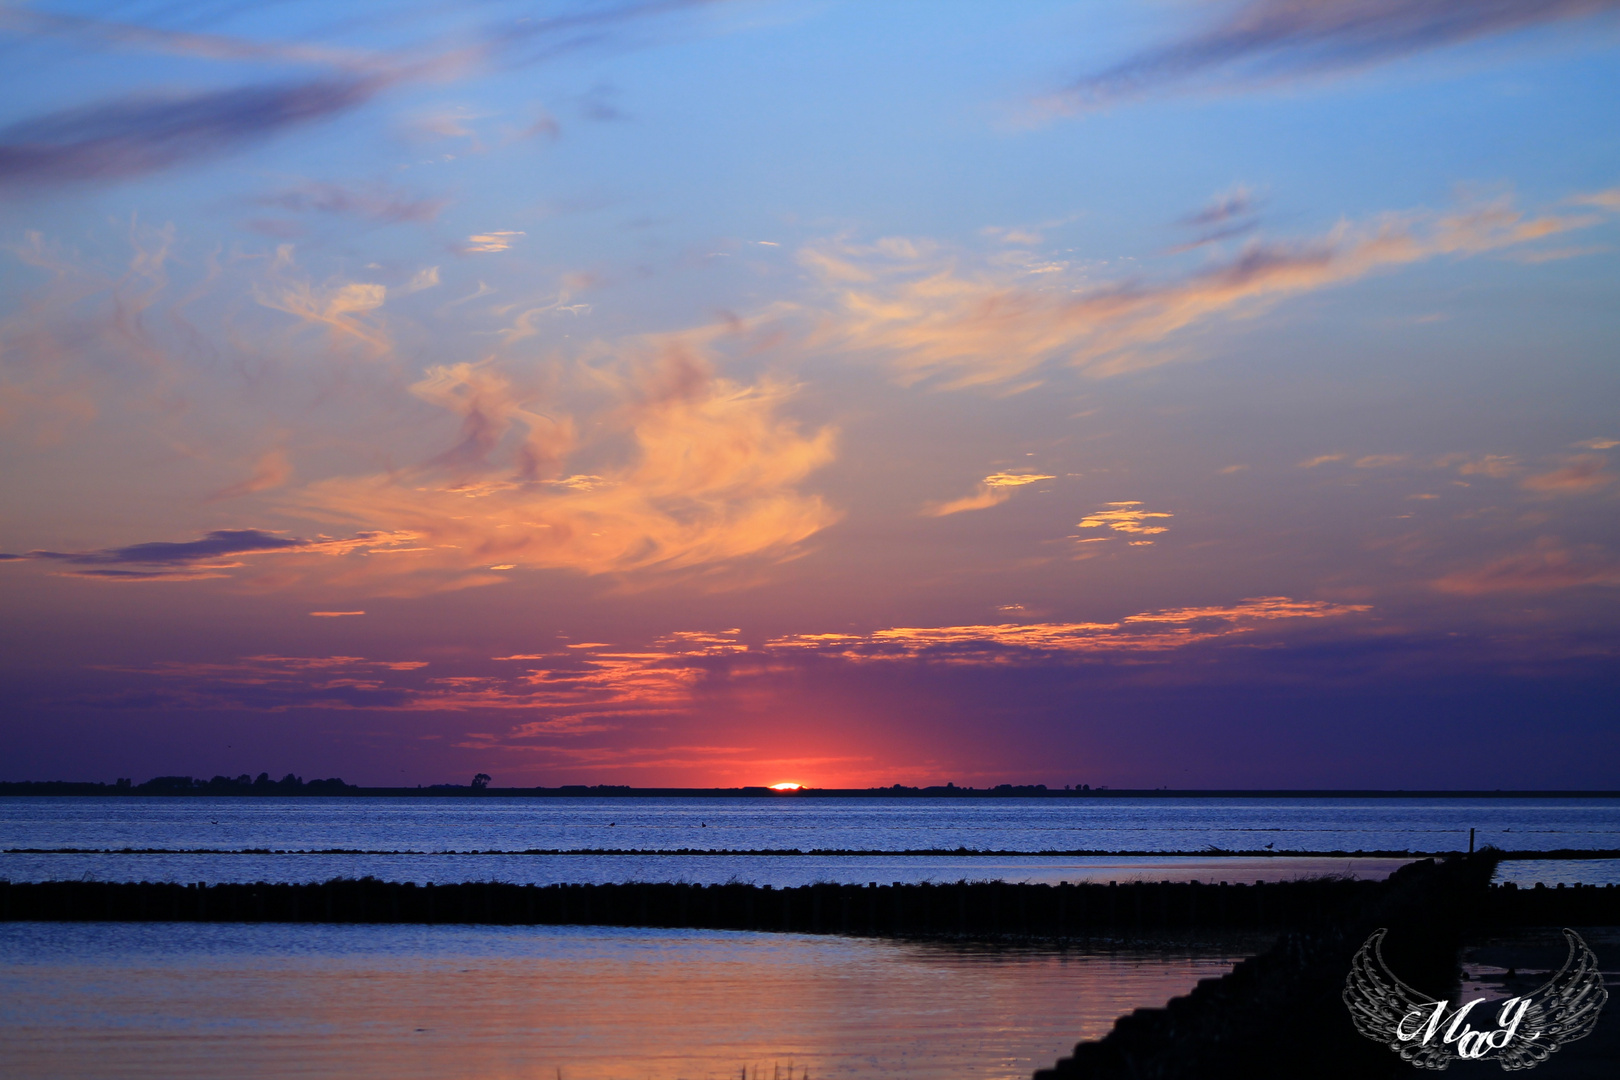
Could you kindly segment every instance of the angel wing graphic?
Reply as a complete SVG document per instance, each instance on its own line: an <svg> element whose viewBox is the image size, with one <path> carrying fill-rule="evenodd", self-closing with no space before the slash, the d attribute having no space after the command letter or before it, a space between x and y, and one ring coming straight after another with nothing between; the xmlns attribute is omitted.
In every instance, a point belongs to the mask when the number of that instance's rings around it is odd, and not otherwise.
<svg viewBox="0 0 1620 1080"><path fill-rule="evenodd" d="M1522 1035L1497 1053L1497 1059L1503 1070L1512 1071L1531 1068L1544 1061L1563 1044L1585 1037L1595 1028L1600 1012L1608 997L1596 956L1574 930L1563 928L1569 949L1568 958L1560 970L1543 986L1532 992L1521 1026Z"/></svg>
<svg viewBox="0 0 1620 1080"><path fill-rule="evenodd" d="M1531 993L1513 1039L1492 1054L1504 1071L1526 1070L1540 1064L1563 1045L1591 1033L1608 998L1596 956L1574 930L1562 930L1570 949L1567 961L1549 981ZM1397 978L1383 960L1381 948L1387 929L1376 930L1355 954L1342 996L1360 1035L1386 1045L1416 1067L1439 1071L1447 1069L1457 1054L1442 1040L1400 1039L1397 1034L1404 1019L1408 1033L1418 1026L1414 1014L1431 1015L1437 1000L1420 993Z"/></svg>
<svg viewBox="0 0 1620 1080"><path fill-rule="evenodd" d="M1449 1047L1438 1039L1425 1043L1418 1040L1402 1041L1396 1033L1403 1020L1415 1012L1430 1013L1436 1001L1404 983L1389 969L1382 956L1381 947L1388 928L1381 928L1373 932L1354 957L1342 996L1359 1033L1365 1037L1384 1044L1416 1067L1438 1071L1447 1069L1454 1057Z"/></svg>

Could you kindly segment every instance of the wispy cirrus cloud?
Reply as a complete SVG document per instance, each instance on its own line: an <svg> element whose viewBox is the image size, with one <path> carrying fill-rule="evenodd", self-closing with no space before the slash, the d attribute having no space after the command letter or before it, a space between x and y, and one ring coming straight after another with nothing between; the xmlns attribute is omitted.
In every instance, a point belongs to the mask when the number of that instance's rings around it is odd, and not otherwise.
<svg viewBox="0 0 1620 1080"><path fill-rule="evenodd" d="M317 64L329 70L315 77L178 93L158 93L138 87L99 103L45 113L0 130L0 187L35 188L65 183L120 181L236 152L284 132L353 112L391 89L428 80L444 81L499 69L519 68L602 42L622 27L699 5L706 0L635 0L627 3L581 6L546 17L503 20L485 28L471 43L446 46L434 39L388 53L370 53L185 32L96 19L6 10L0 16L0 32L65 38L96 47L117 46L224 61ZM390 11L395 30L431 10L425 7Z"/></svg>
<svg viewBox="0 0 1620 1080"><path fill-rule="evenodd" d="M662 637L645 649L626 649L594 642L582 651L569 648L493 659L488 663L372 659L352 655L300 656L265 654L211 662L161 662L149 666L107 669L149 680L149 687L136 696L144 708L157 701L166 707L280 712L307 709L516 716L505 732L468 732L464 746L533 750L556 740L610 731L633 721L669 715L691 706L697 686L719 670L714 662L744 651L734 630L680 632ZM312 616L329 618L364 615L357 611L311 612Z"/></svg>
<svg viewBox="0 0 1620 1080"><path fill-rule="evenodd" d="M1200 231L1194 239L1171 247L1167 254L1178 254L1252 233L1261 226L1257 216L1258 200L1248 186L1239 186L1213 199L1198 211L1181 219L1179 225Z"/></svg>
<svg viewBox="0 0 1620 1080"><path fill-rule="evenodd" d="M391 340L381 321L381 311L387 299L387 287L380 283L356 281L339 278L320 283L295 275L294 248L290 245L280 245L263 280L254 282L251 289L253 297L260 305L293 316L305 327L318 329L328 335L334 344L356 348L370 357L382 357L391 351Z"/></svg>
<svg viewBox="0 0 1620 1080"><path fill-rule="evenodd" d="M1476 596L1500 593L1549 593L1574 588L1595 586L1620 587L1620 561L1602 549L1590 548L1571 550L1554 538L1544 538L1528 550L1507 556L1478 567L1453 572L1434 581L1433 586L1440 591L1467 596Z"/></svg>
<svg viewBox="0 0 1620 1080"><path fill-rule="evenodd" d="M1283 81L1359 69L1440 48L1540 25L1596 16L1620 8L1618 0L1247 0L1219 5L1226 12L1205 28L1147 49L1119 63L1078 80L1039 104L1056 113L1080 113L1163 91L1220 87L1251 88Z"/></svg>
<svg viewBox="0 0 1620 1080"><path fill-rule="evenodd" d="M1236 219L1252 216L1257 208L1257 201L1253 192L1246 186L1240 185L1230 191L1218 196L1198 211L1184 218L1182 224L1196 228L1208 228L1227 224Z"/></svg>
<svg viewBox="0 0 1620 1080"><path fill-rule="evenodd" d="M866 634L794 634L769 640L766 649L817 652L855 661L920 659L975 664L1043 662L1101 654L1160 653L1249 633L1266 624L1281 620L1334 618L1371 611L1370 606L1294 600L1286 596L1247 599L1234 605L1180 608L1141 613L1110 623L1023 623L882 629Z"/></svg>
<svg viewBox="0 0 1620 1080"><path fill-rule="evenodd" d="M212 502L235 498L276 488L285 484L292 477L292 467L284 449L276 448L267 452L259 459L250 475L215 492L205 498L204 502Z"/></svg>
<svg viewBox="0 0 1620 1080"><path fill-rule="evenodd" d="M333 76L313 80L116 101L46 114L0 130L0 186L39 186L78 181L113 181L138 177L188 161L226 154L294 127L324 119L362 106L397 80L387 75Z"/></svg>
<svg viewBox="0 0 1620 1080"><path fill-rule="evenodd" d="M0 9L0 32L59 37L88 45L174 56L221 61L287 63L359 68L374 64L378 57L374 53L309 44L254 40L238 36L176 30L109 19L63 14L9 6Z"/></svg>
<svg viewBox="0 0 1620 1080"><path fill-rule="evenodd" d="M135 678L138 689L133 695L117 695L96 702L106 707L119 708L131 700L144 709L156 705L168 709L243 709L275 713L304 708L407 710L427 677L422 672L430 663L417 660L375 660L353 655L301 656L261 654L220 661L196 662L167 661L146 666L97 668Z"/></svg>
<svg viewBox="0 0 1620 1080"><path fill-rule="evenodd" d="M1521 484L1525 489L1544 494L1585 494L1597 491L1608 486L1616 478L1607 469L1608 462L1605 457L1593 454L1571 456L1565 460L1561 466L1548 472L1526 477Z"/></svg>
<svg viewBox="0 0 1620 1080"><path fill-rule="evenodd" d="M1496 479L1504 479L1519 473L1522 469L1518 460L1511 455L1489 454L1474 458L1464 458L1457 466L1457 471L1463 476L1480 476ZM1444 459L1436 464L1443 466L1452 462Z"/></svg>
<svg viewBox="0 0 1620 1080"><path fill-rule="evenodd" d="M1152 663L1194 646L1249 642L1269 628L1267 643L1301 624L1366 614L1368 606L1261 596L1227 604L1146 611L1111 622L1062 622L886 628L867 633L790 634L770 640L761 649L744 646L739 628L671 632L640 648L584 641L479 662L470 660L378 660L354 655L298 656L267 654L213 662L166 662L136 667L100 668L140 680L114 695L85 699L109 708L239 710L277 713L311 709L480 716L489 721L457 737L458 748L560 755L579 761L627 762L651 753L659 760L682 747L632 749L617 732L629 732L639 746L649 730L679 730L708 703L791 674L805 663L833 661L1062 668L1111 658ZM754 747L729 747L724 754L759 755ZM358 612L322 612L331 618Z"/></svg>
<svg viewBox="0 0 1620 1080"><path fill-rule="evenodd" d="M867 246L835 241L801 251L801 261L820 283L826 298L812 344L885 356L904 385L927 381L943 389L983 386L1026 389L1040 384L1039 368L1048 363L1066 363L1096 378L1158 365L1179 356L1173 340L1182 333L1216 321L1256 314L1283 300L1437 258L1465 258L1525 244L1609 220L1601 212L1528 214L1505 198L1443 212L1415 211L1378 215L1359 222L1342 221L1323 235L1290 240L1259 240L1192 273L1157 281L1129 276L1112 281L1011 273L987 263L964 271L959 258L927 244L895 238Z"/></svg>
<svg viewBox="0 0 1620 1080"><path fill-rule="evenodd" d="M931 504L921 512L926 516L941 517L963 512L989 508L1007 501L1017 489L1037 482L1055 479L1051 474L996 473L986 477L980 482L974 493L955 500Z"/></svg>
<svg viewBox="0 0 1620 1080"><path fill-rule="evenodd" d="M1574 196L1569 200L1572 204L1579 205L1594 206L1613 211L1620 212L1620 187Z"/></svg>
<svg viewBox="0 0 1620 1080"><path fill-rule="evenodd" d="M429 222L437 218L448 203L448 199L418 197L399 190L377 185L353 187L329 182L305 181L258 197L253 201L260 206L295 213L319 213L351 216L382 224L413 222Z"/></svg>

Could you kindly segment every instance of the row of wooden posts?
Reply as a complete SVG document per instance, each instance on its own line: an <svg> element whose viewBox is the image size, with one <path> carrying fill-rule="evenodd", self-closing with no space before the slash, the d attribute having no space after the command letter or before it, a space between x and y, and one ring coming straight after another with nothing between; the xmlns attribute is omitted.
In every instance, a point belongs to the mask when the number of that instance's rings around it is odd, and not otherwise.
<svg viewBox="0 0 1620 1080"><path fill-rule="evenodd" d="M64 882L0 883L0 920L52 920L570 924L790 931L876 935L939 934L1010 934L1059 935L1130 928L1285 928L1308 925L1377 886L1374 882L1331 879L1252 884L1144 882L1045 885L989 883L855 885L819 884L780 889L742 884L706 885L667 883L535 886L494 883L431 885L366 879L307 884L213 884ZM1482 916L1499 923L1613 924L1620 921L1620 887L1523 888L1492 886Z"/></svg>
<svg viewBox="0 0 1620 1080"><path fill-rule="evenodd" d="M1371 883L1350 881L1295 882L1247 885L1136 882L1055 886L993 883L855 885L819 884L780 889L742 884L702 885L672 883L532 886L497 883L434 885L341 879L319 884L203 884L64 882L0 885L0 919L568 924L763 930L881 935L915 933L1065 933L1089 928L1199 926L1265 927L1287 925L1315 917Z"/></svg>

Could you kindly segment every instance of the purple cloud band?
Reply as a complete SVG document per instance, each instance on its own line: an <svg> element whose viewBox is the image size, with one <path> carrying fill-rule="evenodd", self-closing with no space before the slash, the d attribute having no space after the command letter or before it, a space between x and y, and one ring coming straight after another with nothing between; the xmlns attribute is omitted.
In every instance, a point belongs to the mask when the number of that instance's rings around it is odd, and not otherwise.
<svg viewBox="0 0 1620 1080"><path fill-rule="evenodd" d="M124 98L35 117L0 131L0 187L35 187L71 181L112 181L133 178L191 161L229 153L282 132L359 108L389 87L424 77L487 69L498 56L501 67L519 67L600 42L618 25L697 5L708 0L634 0L621 4L587 4L572 13L493 28L472 49L433 53L425 60L373 60L364 68L341 64L327 76L295 82L259 84L180 95ZM153 32L146 33L183 52L202 51L216 59L290 59L279 51L244 41L234 53L225 47L229 40ZM82 20L49 20L49 27L22 20L21 28L35 32L72 32L93 39L102 23ZM117 41L136 42L144 28L121 25L110 28ZM293 57L308 61L317 55Z"/></svg>
<svg viewBox="0 0 1620 1080"><path fill-rule="evenodd" d="M392 80L380 76L327 78L299 83L265 85L92 106L40 116L0 132L0 184L23 186L79 180L117 180L140 176L189 160L225 153L291 128L322 119L364 104Z"/></svg>
<svg viewBox="0 0 1620 1080"><path fill-rule="evenodd" d="M83 566L126 564L172 566L233 555L303 548L311 544L308 540L278 536L255 529L210 531L203 539L181 542L147 542L119 548L77 552L31 551L21 555L0 554L2 560L36 559L60 561Z"/></svg>
<svg viewBox="0 0 1620 1080"><path fill-rule="evenodd" d="M1245 83L1370 65L1437 48L1546 23L1591 16L1620 8L1618 0L1248 0L1236 6L1227 18L1199 32L1144 51L1108 69L1074 82L1059 95L1061 103L1074 110L1103 105L1204 76L1225 75Z"/></svg>

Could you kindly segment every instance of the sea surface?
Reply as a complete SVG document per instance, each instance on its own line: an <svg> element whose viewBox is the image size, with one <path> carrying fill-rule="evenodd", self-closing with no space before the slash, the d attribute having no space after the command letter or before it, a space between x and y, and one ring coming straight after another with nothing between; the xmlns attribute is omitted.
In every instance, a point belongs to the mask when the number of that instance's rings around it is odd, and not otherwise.
<svg viewBox="0 0 1620 1080"><path fill-rule="evenodd" d="M1135 1007L1160 1005L1271 943L1250 935L1107 946L987 947L784 934L619 928L274 924L0 923L0 1044L6 1078L390 1077L576 1080L805 1080L809 1077L1026 1078ZM341 876L441 882L741 881L786 886L817 882L1202 880L1240 882L1332 874L1379 878L1421 853L1466 850L1469 839L1518 852L1620 848L1620 799L1133 799L1057 800L0 797L0 877L14 881L80 878L120 881L319 881ZM1616 882L1620 859L1504 860L1498 877L1521 882Z"/></svg>
<svg viewBox="0 0 1620 1080"><path fill-rule="evenodd" d="M8 1080L190 1080L194 1078L341 1078L661 1080L905 1077L915 1080L992 1080L1026 1076L1107 1031L1116 1017L1139 1006L1160 1006L1267 944L1241 939L1122 950L982 949L806 935L609 928L222 924L0 923L0 1038Z"/></svg>
<svg viewBox="0 0 1620 1080"><path fill-rule="evenodd" d="M321 881L340 876L433 882L488 880L526 883L635 881L748 882L784 887L816 882L1203 880L1254 881L1326 874L1383 877L1405 859L1313 854L1327 852L1448 852L1489 844L1515 852L1620 848L1620 799L927 799L279 798L0 797L0 877L12 880ZM1606 883L1620 880L1616 860L1505 861L1501 880Z"/></svg>

